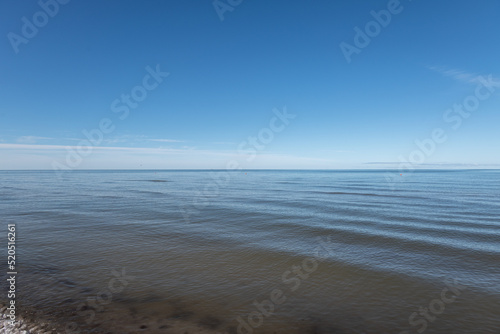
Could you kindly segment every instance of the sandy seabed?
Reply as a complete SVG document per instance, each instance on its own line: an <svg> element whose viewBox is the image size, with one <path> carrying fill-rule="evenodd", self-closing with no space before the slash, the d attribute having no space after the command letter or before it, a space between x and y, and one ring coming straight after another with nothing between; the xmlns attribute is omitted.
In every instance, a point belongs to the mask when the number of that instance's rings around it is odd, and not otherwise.
<svg viewBox="0 0 500 334"><path fill-rule="evenodd" d="M204 322L200 323L194 323L181 319L168 318L162 319L147 318L139 319L131 317L125 318L121 316L117 317L109 317L109 314L97 314L95 320L92 324L77 323L68 318L63 315L46 315L42 312L38 311L30 311L24 309L17 314L14 326L7 315L7 307L5 303L0 303L0 334L8 333L11 334L53 334L102 333L106 334L117 333L128 333L132 334L139 333L208 334L236 333L236 329L230 328L227 330L214 330L218 325L216 320L208 319ZM102 318L106 315L106 319Z"/></svg>
<svg viewBox="0 0 500 334"><path fill-rule="evenodd" d="M24 309L16 315L15 325L11 325L7 315L7 308L5 303L0 303L0 334L6 333L13 334L75 334L79 333L116 334L166 333L171 334L239 334L238 328L233 324L221 323L217 318L192 319L188 313L175 316L163 317L157 315L145 316L134 316L118 312L109 313L105 312L96 314L95 320L91 324L72 322L72 313L64 314L46 314L40 311L29 311ZM288 333L313 334L347 333L304 324L302 325L292 325L285 328L271 330L264 333L283 334ZM254 329L252 333L260 333L259 329ZM243 329L243 333L250 333Z"/></svg>

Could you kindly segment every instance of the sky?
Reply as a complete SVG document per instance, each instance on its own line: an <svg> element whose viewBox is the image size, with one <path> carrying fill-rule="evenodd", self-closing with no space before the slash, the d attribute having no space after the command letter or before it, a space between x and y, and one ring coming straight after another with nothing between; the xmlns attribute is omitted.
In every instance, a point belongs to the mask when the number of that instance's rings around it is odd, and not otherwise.
<svg viewBox="0 0 500 334"><path fill-rule="evenodd" d="M235 168L252 169L433 168L500 168L500 2L493 0L470 1L392 0L375 1L207 0L132 1L62 0L20 1L2 0L0 9L0 169L230 169Z"/></svg>

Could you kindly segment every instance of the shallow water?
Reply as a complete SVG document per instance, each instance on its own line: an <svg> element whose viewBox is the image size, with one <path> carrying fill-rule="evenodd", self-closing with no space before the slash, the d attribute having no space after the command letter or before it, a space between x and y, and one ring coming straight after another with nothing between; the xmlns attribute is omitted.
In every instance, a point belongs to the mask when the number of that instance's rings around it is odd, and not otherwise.
<svg viewBox="0 0 500 334"><path fill-rule="evenodd" d="M0 171L0 209L3 225L2 240L6 240L6 224L17 224L18 252L18 301L25 307L56 315L62 322L75 323L83 333L89 328L114 328L119 332L194 332L198 330L249 333L415 333L425 329L425 333L500 333L500 171L490 170L456 171L418 171L402 176L396 171L134 171L75 171L59 176L49 171ZM115 278L124 273L127 278L121 286ZM386 175L397 176L397 183L388 183ZM88 298L98 300L89 306ZM255 305L264 302L262 310Z"/></svg>

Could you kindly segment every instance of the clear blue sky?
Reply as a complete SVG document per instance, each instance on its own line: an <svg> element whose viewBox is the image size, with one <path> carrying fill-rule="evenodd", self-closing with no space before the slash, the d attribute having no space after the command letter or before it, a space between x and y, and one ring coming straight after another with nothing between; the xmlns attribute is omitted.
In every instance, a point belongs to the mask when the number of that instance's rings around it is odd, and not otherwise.
<svg viewBox="0 0 500 334"><path fill-rule="evenodd" d="M43 9L38 2L5 0L0 3L1 58L0 69L0 169L50 169L63 166L72 169L93 168L225 168L230 160L245 168L375 168L397 166L400 158L418 157L416 141L432 138L433 129L441 128L446 138L421 160L415 159L415 165L433 167L500 167L500 2L495 0L467 1L404 0L398 6L390 1L284 1L245 0L221 14L210 1L177 0L167 1L121 1L73 0L60 5L56 14L53 4L47 7L53 16L38 13ZM388 10L388 5L393 11L390 22L372 29L370 42L351 54L349 63L340 47L343 42L355 47L356 26L364 31L368 22L375 20L370 11ZM158 85L152 77L145 80L150 87L156 85L125 117L122 95L144 92L143 79L158 66L161 72L168 72ZM75 153L85 136L82 130L102 132L102 139L95 137L91 153ZM445 111L465 101L476 102L467 118ZM276 110L283 114L285 106L287 113L297 115L285 123L274 119ZM102 119L110 119L112 131L103 132L99 128ZM36 34L29 29L35 18L40 26ZM488 87L482 85L479 76L493 80ZM249 136L257 137L257 145L251 144ZM268 130L271 121L279 131ZM477 88L482 95L481 101L475 97ZM256 145L257 157L250 154Z"/></svg>

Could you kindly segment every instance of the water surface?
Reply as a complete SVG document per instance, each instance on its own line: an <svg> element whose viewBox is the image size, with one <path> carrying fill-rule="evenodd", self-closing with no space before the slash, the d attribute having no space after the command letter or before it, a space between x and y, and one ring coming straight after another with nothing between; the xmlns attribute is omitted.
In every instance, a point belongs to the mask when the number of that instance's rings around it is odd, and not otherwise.
<svg viewBox="0 0 500 334"><path fill-rule="evenodd" d="M500 333L500 171L493 170L418 171L402 176L396 171L128 171L73 171L60 176L48 171L0 171L0 209L4 230L1 235L4 241L7 223L16 223L18 231L18 300L27 308L37 309L66 323L76 322L79 331L99 331L168 333L181 332L236 332L273 333L415 333L425 328L425 333ZM109 286L118 271L134 277L124 288L109 294ZM281 291L281 304L272 303L273 314L264 314L274 289ZM88 297L101 303L94 319L89 319ZM401 177L401 182L387 183L387 172ZM427 317L417 313L430 307ZM265 300L263 312L255 305Z"/></svg>

